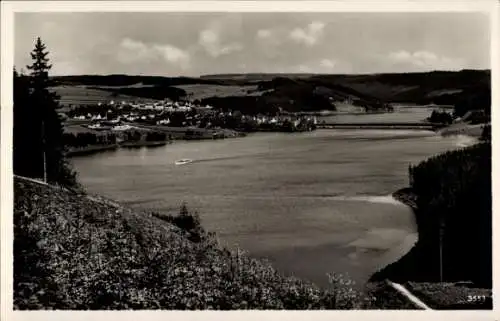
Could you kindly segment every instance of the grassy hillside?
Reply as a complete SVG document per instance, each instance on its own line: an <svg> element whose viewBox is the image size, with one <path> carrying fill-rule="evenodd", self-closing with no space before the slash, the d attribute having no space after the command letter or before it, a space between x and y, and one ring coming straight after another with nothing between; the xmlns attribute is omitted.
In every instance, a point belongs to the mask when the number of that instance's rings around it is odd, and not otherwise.
<svg viewBox="0 0 500 321"><path fill-rule="evenodd" d="M293 278L283 276L266 263L238 253L232 253L220 247L213 236L201 230L195 231L199 237L193 238L193 228L186 229L185 219L161 219L148 212L138 212L101 198L88 196L22 179L14 178L14 309L293 309L347 309L367 307L365 297L343 284L338 277L332 276L330 289L321 289L312 284Z"/></svg>
<svg viewBox="0 0 500 321"><path fill-rule="evenodd" d="M106 87L93 86L87 87L91 89L104 90L111 92L113 96L126 95L130 96L137 97L136 99L148 99L163 100L166 98L177 101L186 97L186 92L182 89L172 86L161 84L159 85L138 85L122 87L117 87L113 88L108 86Z"/></svg>
<svg viewBox="0 0 500 321"><path fill-rule="evenodd" d="M206 99L212 97L230 97L253 96L261 96L264 92L259 90L257 85L229 85L207 84L188 84L184 85L178 85L174 87L179 88L186 92L186 97L190 100L200 100Z"/></svg>
<svg viewBox="0 0 500 321"><path fill-rule="evenodd" d="M154 101L154 99L146 98L139 99L141 98L135 96L120 94L113 94L113 92L101 89L92 88L88 88L84 86L68 86L63 86L52 87L49 89L60 96L60 104L63 106L92 105L96 105L100 102L102 103L112 101L110 100L121 101L133 101L140 100L146 102Z"/></svg>

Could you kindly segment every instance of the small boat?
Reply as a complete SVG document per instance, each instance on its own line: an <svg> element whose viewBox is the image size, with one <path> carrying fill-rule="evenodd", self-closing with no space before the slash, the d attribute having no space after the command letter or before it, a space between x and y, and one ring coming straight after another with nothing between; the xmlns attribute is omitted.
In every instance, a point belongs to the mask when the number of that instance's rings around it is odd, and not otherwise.
<svg viewBox="0 0 500 321"><path fill-rule="evenodd" d="M175 161L175 165L182 165L187 164L192 162L194 160L188 159L183 159Z"/></svg>

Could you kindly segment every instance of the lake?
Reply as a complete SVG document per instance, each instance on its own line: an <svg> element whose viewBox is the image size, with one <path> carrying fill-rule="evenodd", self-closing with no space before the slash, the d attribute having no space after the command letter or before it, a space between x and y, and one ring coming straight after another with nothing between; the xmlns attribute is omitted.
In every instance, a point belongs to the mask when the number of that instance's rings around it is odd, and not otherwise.
<svg viewBox="0 0 500 321"><path fill-rule="evenodd" d="M267 258L277 268L286 273L310 280L322 286L327 285L326 272L347 273L359 286L367 281L371 274L405 254L417 239L414 215L408 207L395 201L389 194L408 185L408 164L414 164L438 153L472 144L474 140L463 136L441 137L430 131L398 130L318 130L306 133L256 133L246 137L223 140L180 142L157 148L123 149L93 155L71 158L80 180L88 190L120 201L133 207L150 208L167 212L177 212L184 201L190 209L199 211L203 225L207 230L216 232L221 242L232 248L238 247L257 257ZM421 110L399 117L399 121L420 121ZM190 158L192 163L175 166L175 160ZM382 115L369 115L378 120ZM394 119L396 112L388 118Z"/></svg>

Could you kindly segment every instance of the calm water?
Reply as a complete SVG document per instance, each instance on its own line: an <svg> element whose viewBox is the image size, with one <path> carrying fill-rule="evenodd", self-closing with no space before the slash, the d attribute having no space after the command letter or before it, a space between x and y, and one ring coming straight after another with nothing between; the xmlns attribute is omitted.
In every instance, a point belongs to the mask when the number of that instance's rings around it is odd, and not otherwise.
<svg viewBox="0 0 500 321"><path fill-rule="evenodd" d="M362 284L377 269L397 259L407 251L416 240L414 217L409 208L393 200L389 195L396 190L407 185L407 168L410 163L414 164L436 153L470 144L473 140L463 137L438 137L433 132L417 131L349 130L320 130L310 133L289 134L281 133L261 133L242 138L215 141L181 142L158 148L129 150L125 149L72 159L80 175L80 179L90 192L102 194L133 206L152 208L168 211L177 211L183 200L189 207L199 211L204 227L217 233L221 241L230 246L238 246L255 256L268 258L278 268L288 273L325 285L327 272L348 273L358 284ZM194 159L193 163L177 166L173 162L185 158Z"/></svg>

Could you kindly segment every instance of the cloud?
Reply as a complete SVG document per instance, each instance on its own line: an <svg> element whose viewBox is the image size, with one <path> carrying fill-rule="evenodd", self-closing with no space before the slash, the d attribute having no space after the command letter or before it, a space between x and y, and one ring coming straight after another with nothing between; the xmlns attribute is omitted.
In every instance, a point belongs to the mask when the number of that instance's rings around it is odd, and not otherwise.
<svg viewBox="0 0 500 321"><path fill-rule="evenodd" d="M267 29L261 29L257 31L256 37L260 39L268 39L272 37L272 33L271 30Z"/></svg>
<svg viewBox="0 0 500 321"><path fill-rule="evenodd" d="M289 37L294 41L298 43L302 43L308 46L312 46L316 44L323 33L325 25L323 22L315 21L308 25L305 29L299 28L294 29L290 32Z"/></svg>
<svg viewBox="0 0 500 321"><path fill-rule="evenodd" d="M294 72L305 73L312 73L313 71L313 69L307 65L303 64L299 64L301 65L298 65L293 68L294 70Z"/></svg>
<svg viewBox="0 0 500 321"><path fill-rule="evenodd" d="M190 64L190 56L189 52L168 44L148 44L128 38L124 38L121 42L119 47L118 60L123 63L148 62L160 60L179 66L182 69L188 69Z"/></svg>
<svg viewBox="0 0 500 321"><path fill-rule="evenodd" d="M422 51L410 52L403 50L399 50L401 51L390 52L388 56L389 59L392 64L401 64L413 66L415 68L424 70L425 69L460 69L463 65L462 59L456 59L448 57L438 55L432 52L428 51Z"/></svg>
<svg viewBox="0 0 500 321"><path fill-rule="evenodd" d="M335 61L328 59L322 59L320 62L320 66L327 69L333 69L335 67L336 63Z"/></svg>
<svg viewBox="0 0 500 321"><path fill-rule="evenodd" d="M237 42L224 45L221 42L219 34L216 30L210 29L206 29L200 32L199 37L198 43L202 46L209 55L215 58L220 56L229 54L233 52L242 50L243 46Z"/></svg>
<svg viewBox="0 0 500 321"><path fill-rule="evenodd" d="M186 52L174 46L166 45L162 45L160 46L156 46L155 49L162 53L164 59L170 62L175 63L181 63L181 64L189 62L189 54Z"/></svg>

